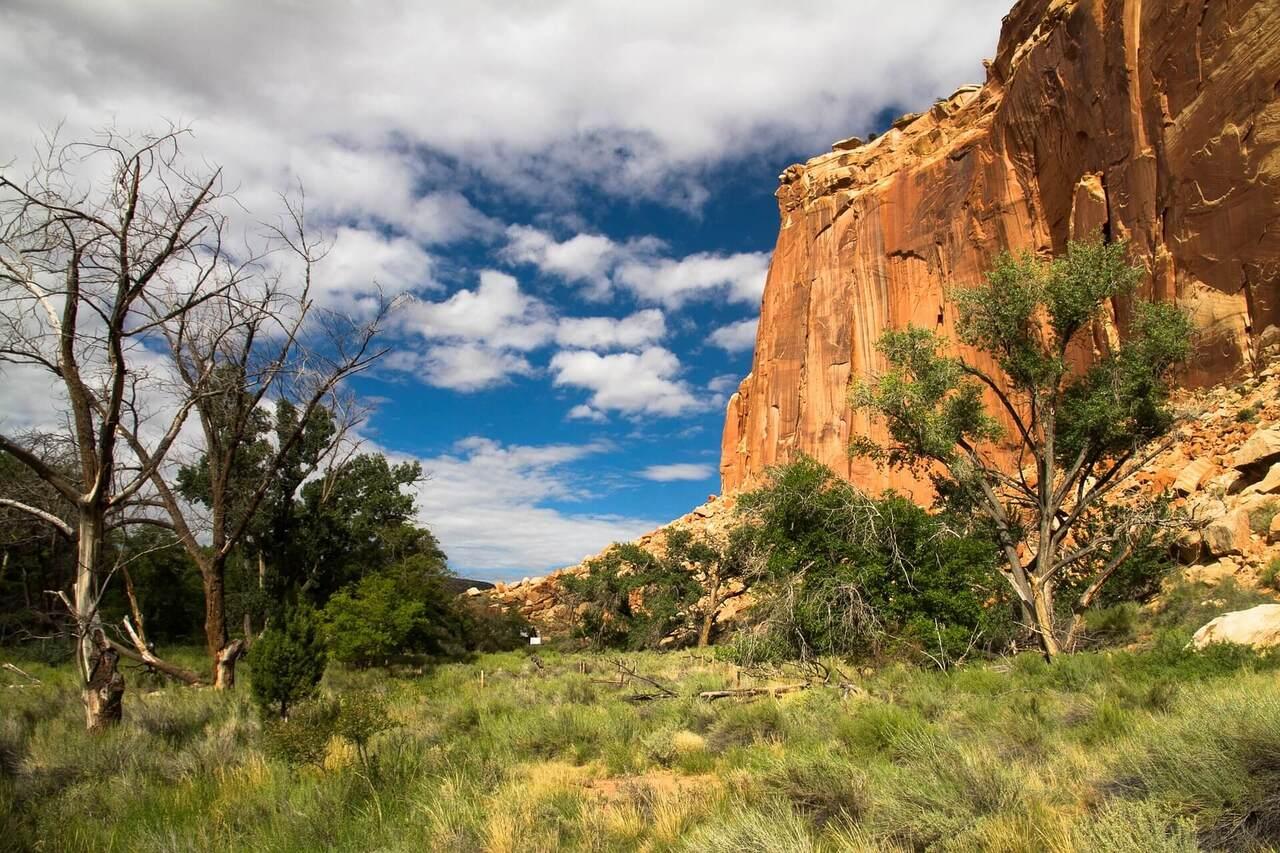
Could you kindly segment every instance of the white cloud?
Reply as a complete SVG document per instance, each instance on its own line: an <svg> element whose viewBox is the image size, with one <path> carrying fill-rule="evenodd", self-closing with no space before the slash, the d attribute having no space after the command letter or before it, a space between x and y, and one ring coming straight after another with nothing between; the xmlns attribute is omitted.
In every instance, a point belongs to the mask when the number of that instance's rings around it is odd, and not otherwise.
<svg viewBox="0 0 1280 853"><path fill-rule="evenodd" d="M593 392L589 404L598 411L618 411L628 414L679 415L702 408L704 404L696 398L688 384L678 378L682 368L676 355L661 347L650 347L639 353L618 353L603 355L588 351L561 351L553 357L550 364L556 385L583 388Z"/></svg>
<svg viewBox="0 0 1280 853"><path fill-rule="evenodd" d="M762 294L770 256L766 251L730 254L698 253L679 258L666 257L664 243L652 236L619 243L601 235L578 234L564 241L558 241L545 231L529 226L511 226L507 231L508 243L499 254L510 263L534 265L541 273L584 285L584 296L596 300L607 298L617 287L625 288L642 302L677 307L690 300L721 295L735 302L758 303Z"/></svg>
<svg viewBox="0 0 1280 853"><path fill-rule="evenodd" d="M288 158L324 139L400 152L424 145L520 188L554 192L568 180L584 180L614 191L697 199L702 192L687 167L789 144L812 150L863 126L887 104L921 105L982 73L977 60L991 53L1008 0L877 2L835 5L814 0L691 4L670 0L606 9L560 0L513 6L500 0L422 4L311 3L304 17L288 0L269 0L232 13L214 2L169 3L162 0L12 0L0 16L0 74L7 82L8 134L29 140L31 119L50 124L62 116L99 122L112 113L126 126L164 115L251 125L230 143L275 158ZM265 136L277 136L278 148L258 147Z"/></svg>
<svg viewBox="0 0 1280 853"><path fill-rule="evenodd" d="M660 309L645 309L619 319L605 317L565 318L560 321L556 335L556 342L565 347L600 350L637 348L660 341L666 334L665 317Z"/></svg>
<svg viewBox="0 0 1280 853"><path fill-rule="evenodd" d="M596 553L614 541L628 541L659 526L659 521L606 514L568 512L546 505L546 501L574 502L592 497L589 491L576 479L569 465L609 452L608 444L524 446L502 444L486 438L474 437L459 442L451 453L421 460L427 479L416 487L419 507L418 518L438 536L453 566L464 575L474 577L517 578L572 564Z"/></svg>
<svg viewBox="0 0 1280 853"><path fill-rule="evenodd" d="M659 482L688 481L700 481L710 479L717 473L710 464L692 463L674 463L649 466L640 472L640 476L648 480Z"/></svg>
<svg viewBox="0 0 1280 853"><path fill-rule="evenodd" d="M718 395L724 395L737 389L741 381L741 377L734 374L723 374L712 378L708 383L707 388Z"/></svg>
<svg viewBox="0 0 1280 853"><path fill-rule="evenodd" d="M509 349L523 352L537 348L551 340L556 328L547 306L539 300L522 293L515 277L486 269L480 273L478 287L474 290L460 290L441 302L418 301L404 308L402 319L406 329L430 340L448 340L478 343L493 349Z"/></svg>
<svg viewBox="0 0 1280 853"><path fill-rule="evenodd" d="M586 404L579 404L571 408L566 417L571 420L584 420L599 423L603 423L608 421L608 416Z"/></svg>
<svg viewBox="0 0 1280 853"><path fill-rule="evenodd" d="M709 337L711 343L731 353L748 351L754 348L758 322L758 318L750 318L715 329Z"/></svg>
<svg viewBox="0 0 1280 853"><path fill-rule="evenodd" d="M315 278L318 301L327 307L356 312L363 300L371 298L379 287L387 297L413 290L426 290L439 288L431 278L432 258L415 241L401 236L388 236L374 231L343 227L334 232L328 253L316 268Z"/></svg>
<svg viewBox="0 0 1280 853"><path fill-rule="evenodd" d="M750 252L725 256L706 253L693 254L681 259L663 259L647 262L642 260L630 261L621 265L616 274L616 279L643 300L675 307L691 299L721 293L734 302L758 304L762 295L770 257L767 252Z"/></svg>
<svg viewBox="0 0 1280 853"><path fill-rule="evenodd" d="M428 385L463 392L476 392L509 383L514 376L533 376L537 371L526 359L518 354L473 343L461 342L429 347L424 354L402 349L394 351L385 356L381 366L391 370L408 374Z"/></svg>
<svg viewBox="0 0 1280 853"><path fill-rule="evenodd" d="M558 242L549 234L531 226L513 225L507 229L508 244L502 249L502 256L510 262L535 265L542 272L560 277L571 283L585 283L587 295L595 299L602 299L608 295L610 288L609 272L616 261L619 248L609 237L592 234L579 234L563 242Z"/></svg>

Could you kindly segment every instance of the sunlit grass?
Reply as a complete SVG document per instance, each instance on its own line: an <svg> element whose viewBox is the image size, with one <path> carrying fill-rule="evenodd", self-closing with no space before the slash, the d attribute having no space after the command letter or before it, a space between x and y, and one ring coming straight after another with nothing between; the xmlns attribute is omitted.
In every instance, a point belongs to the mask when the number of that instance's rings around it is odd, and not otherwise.
<svg viewBox="0 0 1280 853"><path fill-rule="evenodd" d="M1030 655L944 673L893 665L856 680L864 692L819 687L774 698L706 702L697 691L757 683L728 663L684 652L627 655L627 665L674 688L681 698L627 701L648 686L619 679L613 658L555 653L489 655L408 678L331 668L323 686L327 697L378 690L397 726L370 741L367 760L339 737L328 742L321 766L292 767L271 756L244 687L230 695L169 685L130 672L125 723L105 736L87 735L70 668L14 659L41 683L0 688L0 849L77 851L214 850L646 850L1033 850L1037 851L1275 849L1280 843L1280 682L1276 660L1229 647L1193 655L1172 635L1141 651L1089 652L1049 665Z"/></svg>

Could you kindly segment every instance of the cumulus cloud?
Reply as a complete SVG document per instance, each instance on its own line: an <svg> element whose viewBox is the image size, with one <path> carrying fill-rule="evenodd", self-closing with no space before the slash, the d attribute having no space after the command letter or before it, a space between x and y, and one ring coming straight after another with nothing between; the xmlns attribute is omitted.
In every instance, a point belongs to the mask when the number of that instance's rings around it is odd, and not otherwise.
<svg viewBox="0 0 1280 853"><path fill-rule="evenodd" d="M509 263L534 265L543 274L557 277L570 284L582 284L585 297L592 299L604 299L620 286L642 302L677 307L693 299L722 295L733 302L758 303L762 294L770 256L767 252L748 252L731 254L697 253L680 258L666 257L664 243L653 236L619 243L605 236L581 233L560 242L548 233L530 226L511 226L507 232L508 242L500 254Z"/></svg>
<svg viewBox="0 0 1280 853"><path fill-rule="evenodd" d="M444 345L432 346L422 353L402 349L388 353L382 364L386 369L407 374L428 385L466 393L484 390L510 383L515 376L531 376L537 372L527 359L516 353L469 342L460 342Z"/></svg>
<svg viewBox="0 0 1280 853"><path fill-rule="evenodd" d="M758 323L758 318L751 318L720 327L713 331L709 338L711 343L731 353L749 351L754 348Z"/></svg>
<svg viewBox="0 0 1280 853"><path fill-rule="evenodd" d="M419 519L438 536L455 570L470 577L511 578L573 564L614 542L631 540L659 525L656 520L587 512L574 512L546 505L548 501L572 504L592 496L571 468L576 463L608 453L611 445L601 443L530 446L502 444L487 438L473 437L458 442L450 452L421 460L427 479L416 486Z"/></svg>
<svg viewBox="0 0 1280 853"><path fill-rule="evenodd" d="M555 385L582 388L592 392L590 406L598 411L617 411L627 414L646 414L672 416L691 412L703 407L688 384L680 378L681 363L675 354L661 347L650 347L638 353L616 353L604 355L589 351L562 351L553 356L550 363Z"/></svg>
<svg viewBox="0 0 1280 853"><path fill-rule="evenodd" d="M736 390L741 381L741 377L734 374L723 374L712 378L708 383L708 389L720 395Z"/></svg>
<svg viewBox="0 0 1280 853"><path fill-rule="evenodd" d="M667 334L664 313L656 309L646 309L619 319L604 317L568 318L560 320L556 335L556 342L564 347L599 350L622 349L633 349L660 341Z"/></svg>
<svg viewBox="0 0 1280 853"><path fill-rule="evenodd" d="M608 416L604 413L597 410L586 404L578 404L571 408L566 417L571 420L584 420L597 423L603 423L608 421Z"/></svg>
<svg viewBox="0 0 1280 853"><path fill-rule="evenodd" d="M765 251L724 255L698 253L679 259L665 258L651 262L631 261L620 265L616 279L644 300L675 307L689 300L721 292L731 301L747 304L758 304L762 295L770 257Z"/></svg>
<svg viewBox="0 0 1280 853"><path fill-rule="evenodd" d="M645 479L658 482L689 481L701 481L710 479L717 473L712 465L699 463L673 463L648 466L640 472L640 476Z"/></svg>
<svg viewBox="0 0 1280 853"><path fill-rule="evenodd" d="M375 291L380 289L385 296L392 296L411 290L432 290L440 287L431 279L432 258L418 243L408 238L343 226L334 232L328 252L317 267L315 277L318 301L327 307L359 313L363 303L375 297Z"/></svg>
<svg viewBox="0 0 1280 853"><path fill-rule="evenodd" d="M547 306L539 300L522 293L516 279L510 275L490 270L480 272L478 287L474 290L459 290L447 299L439 302L418 301L406 307L402 319L406 329L428 339L464 340L480 343L490 347L526 351L537 348L551 339L556 329Z"/></svg>
<svg viewBox="0 0 1280 853"><path fill-rule="evenodd" d="M502 257L511 263L532 265L547 274L559 277L568 282L585 284L585 293L592 299L607 298L611 288L609 273L616 263L621 250L618 244L609 238L598 234L578 234L564 241L557 241L548 233L532 226L512 225L506 230L507 244L502 250Z"/></svg>
<svg viewBox="0 0 1280 853"><path fill-rule="evenodd" d="M328 141L358 149L383 149L386 157L424 146L529 192L553 192L568 180L585 181L609 191L678 197L694 204L702 194L689 166L792 144L812 149L860 129L886 105L921 105L982 73L977 60L991 53L1008 0L878 2L836 5L812 0L692 4L669 0L608 9L561 0L518 5L492 0L463 4L313 3L304 17L288 0L266 0L234 15L217 3L152 0L12 0L0 14L0 74L8 83L5 140L30 140L31 119L51 125L62 117L98 123L112 113L125 126L167 115L247 125L227 144L284 162Z"/></svg>

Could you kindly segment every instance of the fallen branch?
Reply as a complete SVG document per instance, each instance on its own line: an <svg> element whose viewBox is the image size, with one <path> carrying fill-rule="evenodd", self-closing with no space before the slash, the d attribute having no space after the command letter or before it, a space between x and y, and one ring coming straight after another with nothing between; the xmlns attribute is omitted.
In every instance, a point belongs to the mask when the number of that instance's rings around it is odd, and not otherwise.
<svg viewBox="0 0 1280 853"><path fill-rule="evenodd" d="M729 689L705 691L698 694L698 698L707 701L712 701L725 698L754 698L764 696L775 697L815 687L839 687L842 698L868 695L866 690L848 681L841 681L835 684L818 679L794 684L766 687L734 688Z"/></svg>
<svg viewBox="0 0 1280 853"><path fill-rule="evenodd" d="M133 649L111 640L107 640L122 656L144 664L165 675L193 686L206 686L206 681L197 674L180 666L166 662L155 655L147 646L130 621L129 617L124 617L123 622L125 633L133 644Z"/></svg>
<svg viewBox="0 0 1280 853"><path fill-rule="evenodd" d="M14 664L8 662L4 662L0 666L7 670L14 672L23 677L36 684L41 684L40 680L22 670Z"/></svg>
<svg viewBox="0 0 1280 853"><path fill-rule="evenodd" d="M637 694L637 696L644 696L648 698L678 698L679 694L667 686L652 678L638 674L634 667L628 667L621 658L614 661L618 669L620 681L625 677L643 682L655 688L658 692L654 694Z"/></svg>
<svg viewBox="0 0 1280 853"><path fill-rule="evenodd" d="M811 682L769 687L759 687L704 691L698 694L699 699L710 701L725 698L750 698L762 696L778 696L807 689L815 685Z"/></svg>

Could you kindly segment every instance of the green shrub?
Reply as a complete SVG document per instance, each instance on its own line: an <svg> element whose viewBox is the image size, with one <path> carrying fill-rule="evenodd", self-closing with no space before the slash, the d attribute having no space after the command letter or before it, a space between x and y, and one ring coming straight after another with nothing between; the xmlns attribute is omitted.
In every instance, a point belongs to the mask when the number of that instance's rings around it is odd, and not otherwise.
<svg viewBox="0 0 1280 853"><path fill-rule="evenodd" d="M1280 500L1271 499L1263 503L1249 511L1249 521L1252 532L1261 535L1266 535L1274 518L1280 511Z"/></svg>
<svg viewBox="0 0 1280 853"><path fill-rule="evenodd" d="M1261 571L1259 575L1259 580L1260 584L1280 592L1280 557L1276 557L1266 566Z"/></svg>
<svg viewBox="0 0 1280 853"><path fill-rule="evenodd" d="M1243 423L1256 421L1264 405L1261 400L1250 405L1239 409L1235 418L1237 422Z"/></svg>
<svg viewBox="0 0 1280 853"><path fill-rule="evenodd" d="M749 657L777 657L784 647L791 658L825 654L871 658L883 652L895 652L948 667L975 649L1005 646L1015 629L1007 606L1006 586L995 573L996 551L988 539L964 534L954 519L932 515L902 496L887 492L879 498L868 497L813 459L802 457L794 463L770 470L768 484L739 498L746 533L765 558L754 589L760 601L751 613L758 624L755 649L739 649Z"/></svg>
<svg viewBox="0 0 1280 853"><path fill-rule="evenodd" d="M433 557L417 555L379 572L369 574L333 595L322 610L325 637L333 657L340 662L358 667L384 665L394 656L407 653L422 653L438 656L457 655L463 648L463 618L446 582L448 574Z"/></svg>
<svg viewBox="0 0 1280 853"><path fill-rule="evenodd" d="M1270 849L1280 842L1280 725L1280 696L1266 688L1273 676L1257 675L1234 679L1228 686L1190 693L1178 702L1179 715L1154 719L1139 731L1136 741L1116 760L1111 787L1116 791L1160 802L1167 816L1195 820L1201 844L1207 849Z"/></svg>
<svg viewBox="0 0 1280 853"><path fill-rule="evenodd" d="M339 701L333 729L334 733L356 746L362 764L368 767L368 744L373 737L396 727L397 723L390 716L386 708L386 696L367 691L344 695Z"/></svg>
<svg viewBox="0 0 1280 853"><path fill-rule="evenodd" d="M254 699L264 714L276 713L280 718L287 718L291 706L314 695L325 670L326 652L320 636L314 611L303 604L284 614L282 625L269 627L254 643L249 654L251 673L251 691Z"/></svg>
<svg viewBox="0 0 1280 853"><path fill-rule="evenodd" d="M818 849L807 823L803 818L784 806L753 808L744 803L732 803L724 815L713 819L700 827L686 839L679 849L693 853L813 853Z"/></svg>
<svg viewBox="0 0 1280 853"><path fill-rule="evenodd" d="M601 556L589 561L585 575L560 577L560 584L582 613L575 633L596 648L618 648L634 650L657 647L662 639L678 628L686 628L692 638L694 616L689 610L705 593L694 572L719 562L721 554L711 542L686 530L671 529L666 532L661 554L655 554L633 543L616 544Z"/></svg>
<svg viewBox="0 0 1280 853"><path fill-rule="evenodd" d="M1085 817L1075 827L1073 841L1078 849L1084 851L1106 851L1110 853L1196 853L1201 849L1197 842L1193 822L1185 818L1171 816L1163 805L1148 801L1133 802L1121 800L1109 804L1098 812Z"/></svg>
<svg viewBox="0 0 1280 853"><path fill-rule="evenodd" d="M1126 602L1102 608L1089 610L1085 614L1085 633L1088 640L1099 645L1128 643L1136 639L1140 614L1140 606L1135 602Z"/></svg>
<svg viewBox="0 0 1280 853"><path fill-rule="evenodd" d="M323 765L329 742L335 732L335 725L338 718L338 705L332 702L313 701L300 704L290 718L271 719L264 721L263 730L265 753L294 767L310 765L319 767Z"/></svg>
<svg viewBox="0 0 1280 853"><path fill-rule="evenodd" d="M468 651L479 652L494 652L515 650L527 646L529 623L515 607L505 606L479 600L461 599L457 605L461 621L463 643Z"/></svg>
<svg viewBox="0 0 1280 853"><path fill-rule="evenodd" d="M426 612L423 603L404 597L394 578L384 575L368 575L352 586L336 593L325 606L323 613L325 639L335 660L358 667L385 664L392 655L406 650L410 636L425 629Z"/></svg>
<svg viewBox="0 0 1280 853"><path fill-rule="evenodd" d="M793 809L820 828L832 822L854 824L870 807L866 779L856 768L827 756L801 756L793 758L784 757L765 771L763 781L768 788L785 796Z"/></svg>

